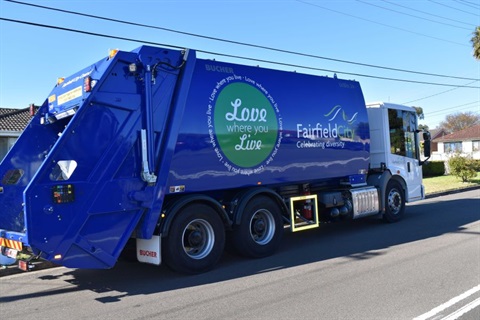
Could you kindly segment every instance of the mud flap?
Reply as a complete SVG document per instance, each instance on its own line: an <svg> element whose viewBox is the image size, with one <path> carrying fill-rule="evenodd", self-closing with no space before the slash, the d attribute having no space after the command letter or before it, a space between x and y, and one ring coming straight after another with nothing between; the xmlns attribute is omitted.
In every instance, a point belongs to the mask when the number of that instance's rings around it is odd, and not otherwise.
<svg viewBox="0 0 480 320"><path fill-rule="evenodd" d="M161 265L161 237L153 235L151 239L136 239L136 246L137 258L139 262L152 264L157 265Z"/></svg>

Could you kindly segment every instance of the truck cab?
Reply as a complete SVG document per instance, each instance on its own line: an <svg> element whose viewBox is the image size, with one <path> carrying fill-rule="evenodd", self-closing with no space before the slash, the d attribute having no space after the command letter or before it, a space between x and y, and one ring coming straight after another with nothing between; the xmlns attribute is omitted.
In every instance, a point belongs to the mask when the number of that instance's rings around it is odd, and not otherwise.
<svg viewBox="0 0 480 320"><path fill-rule="evenodd" d="M410 202L423 199L425 194L422 182L422 171L421 166L423 163L420 158L417 114L414 108L402 105L384 102L367 103L367 112L369 117L371 138L370 162L371 168L387 168L393 176L397 175L401 184L405 191L405 198L406 202Z"/></svg>

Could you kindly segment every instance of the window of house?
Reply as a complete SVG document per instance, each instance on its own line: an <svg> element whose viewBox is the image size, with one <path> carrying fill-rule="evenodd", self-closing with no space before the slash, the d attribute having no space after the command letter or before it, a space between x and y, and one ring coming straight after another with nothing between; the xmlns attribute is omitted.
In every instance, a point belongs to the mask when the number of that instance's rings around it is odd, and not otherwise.
<svg viewBox="0 0 480 320"><path fill-rule="evenodd" d="M444 152L447 153L453 153L462 152L462 142L445 142L444 145Z"/></svg>
<svg viewBox="0 0 480 320"><path fill-rule="evenodd" d="M8 138L6 137L0 137L0 161L4 158L7 153L9 149L8 148Z"/></svg>
<svg viewBox="0 0 480 320"><path fill-rule="evenodd" d="M478 140L474 141L472 141L472 151L480 151L480 141Z"/></svg>
<svg viewBox="0 0 480 320"><path fill-rule="evenodd" d="M0 161L4 158L10 149L11 149L17 138L15 137L0 137Z"/></svg>

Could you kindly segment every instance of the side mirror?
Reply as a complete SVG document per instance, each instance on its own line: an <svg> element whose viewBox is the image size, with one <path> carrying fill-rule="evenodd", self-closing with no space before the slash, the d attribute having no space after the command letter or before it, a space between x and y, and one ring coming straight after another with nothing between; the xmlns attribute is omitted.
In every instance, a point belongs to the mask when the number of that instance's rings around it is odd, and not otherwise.
<svg viewBox="0 0 480 320"><path fill-rule="evenodd" d="M423 131L424 146L423 144L424 153L424 157L427 158L423 161L419 161L420 166L421 166L427 162L431 155L431 137L430 132L426 131L424 133Z"/></svg>
<svg viewBox="0 0 480 320"><path fill-rule="evenodd" d="M426 142L426 140L430 141L431 139L431 137L430 132L426 131L424 131L423 134L423 138Z"/></svg>
<svg viewBox="0 0 480 320"><path fill-rule="evenodd" d="M428 158L431 156L431 136L429 131L423 133L424 145L424 155L427 159Z"/></svg>

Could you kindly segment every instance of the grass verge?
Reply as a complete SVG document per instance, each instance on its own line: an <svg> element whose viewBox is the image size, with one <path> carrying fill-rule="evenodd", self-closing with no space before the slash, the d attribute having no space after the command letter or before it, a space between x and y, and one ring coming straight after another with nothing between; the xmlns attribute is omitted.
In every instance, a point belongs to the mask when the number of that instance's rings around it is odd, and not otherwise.
<svg viewBox="0 0 480 320"><path fill-rule="evenodd" d="M451 191L476 186L480 186L480 173L477 173L476 177L465 183L461 181L461 179L451 175L445 176L426 178L423 179L423 184L425 187L425 191L427 195L429 194L441 192Z"/></svg>

